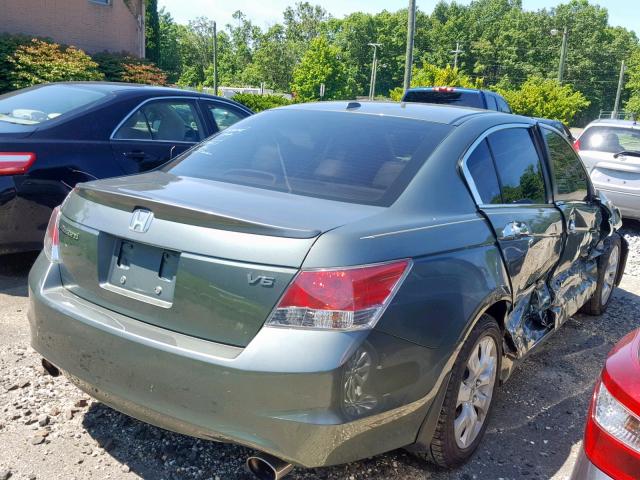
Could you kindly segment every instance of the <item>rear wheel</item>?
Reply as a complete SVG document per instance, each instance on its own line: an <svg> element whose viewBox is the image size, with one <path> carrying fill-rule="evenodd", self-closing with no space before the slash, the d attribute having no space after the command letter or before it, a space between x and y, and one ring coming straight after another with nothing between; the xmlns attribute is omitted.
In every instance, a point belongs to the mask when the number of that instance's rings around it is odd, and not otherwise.
<svg viewBox="0 0 640 480"><path fill-rule="evenodd" d="M598 260L598 277L596 290L592 296L582 309L583 312L592 315L600 315L605 312L609 304L616 285L621 256L621 240L617 233L606 240L608 248L608 253L602 254Z"/></svg>
<svg viewBox="0 0 640 480"><path fill-rule="evenodd" d="M487 421L493 405L501 364L502 350L501 333L496 321L490 315L483 315L467 339L454 366L432 442L428 454L428 459L442 467L450 468L461 464L468 460L478 446L487 426Z"/></svg>

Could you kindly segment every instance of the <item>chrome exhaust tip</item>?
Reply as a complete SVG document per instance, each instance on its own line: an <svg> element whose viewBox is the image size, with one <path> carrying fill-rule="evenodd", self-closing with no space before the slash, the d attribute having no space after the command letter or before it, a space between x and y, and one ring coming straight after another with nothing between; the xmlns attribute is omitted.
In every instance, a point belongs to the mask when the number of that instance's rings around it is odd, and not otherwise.
<svg viewBox="0 0 640 480"><path fill-rule="evenodd" d="M293 465L280 459L267 454L262 454L248 457L246 464L249 471L259 480L280 480L290 473L293 469Z"/></svg>

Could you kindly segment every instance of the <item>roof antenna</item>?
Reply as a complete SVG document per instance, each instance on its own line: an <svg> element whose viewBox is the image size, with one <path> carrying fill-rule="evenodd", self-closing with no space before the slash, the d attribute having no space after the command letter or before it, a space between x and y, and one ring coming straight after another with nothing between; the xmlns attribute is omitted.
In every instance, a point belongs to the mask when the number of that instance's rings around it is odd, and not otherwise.
<svg viewBox="0 0 640 480"><path fill-rule="evenodd" d="M353 102L349 102L346 108L349 109L356 109L361 107L361 105L359 102L351 101Z"/></svg>

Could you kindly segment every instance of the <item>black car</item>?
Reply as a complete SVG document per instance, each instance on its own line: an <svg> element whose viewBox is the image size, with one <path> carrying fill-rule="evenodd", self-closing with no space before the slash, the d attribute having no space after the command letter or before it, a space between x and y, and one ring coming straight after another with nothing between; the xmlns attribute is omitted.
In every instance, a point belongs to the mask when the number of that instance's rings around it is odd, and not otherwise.
<svg viewBox="0 0 640 480"><path fill-rule="evenodd" d="M444 104L492 110L507 113L512 113L511 109L504 97L493 91L453 87L417 87L408 89L403 96L402 102L412 102L438 104Z"/></svg>
<svg viewBox="0 0 640 480"><path fill-rule="evenodd" d="M252 114L250 110L238 103L214 96L178 89L116 83L76 82L48 84L18 91L0 96L0 254L40 249L52 208L60 204L76 183L115 176L139 173L160 166L202 140Z"/></svg>

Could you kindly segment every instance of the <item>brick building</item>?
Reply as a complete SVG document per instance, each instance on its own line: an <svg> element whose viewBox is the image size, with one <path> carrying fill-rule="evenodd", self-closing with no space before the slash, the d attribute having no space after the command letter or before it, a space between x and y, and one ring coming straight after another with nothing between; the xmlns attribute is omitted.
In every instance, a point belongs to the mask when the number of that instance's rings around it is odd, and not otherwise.
<svg viewBox="0 0 640 480"><path fill-rule="evenodd" d="M0 0L0 32L17 33L50 38L56 42L75 46L91 53L103 51L120 52L125 51L135 56L144 57L144 0Z"/></svg>

